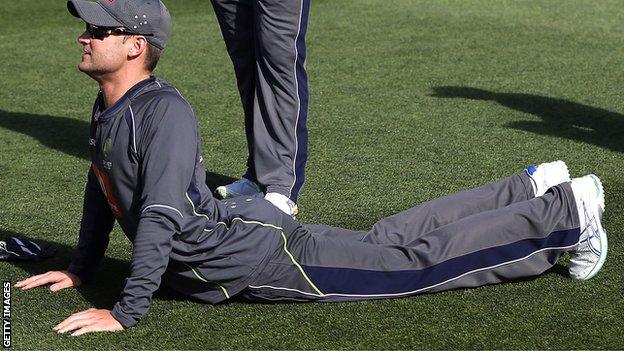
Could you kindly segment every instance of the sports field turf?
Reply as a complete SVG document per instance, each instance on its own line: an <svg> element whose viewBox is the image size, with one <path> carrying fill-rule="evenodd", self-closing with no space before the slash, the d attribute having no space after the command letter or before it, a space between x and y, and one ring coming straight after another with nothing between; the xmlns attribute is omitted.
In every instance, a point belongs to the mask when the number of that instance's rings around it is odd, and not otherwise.
<svg viewBox="0 0 624 351"><path fill-rule="evenodd" d="M90 307L111 308L119 295L132 248L117 227L99 273L92 285L53 294L42 288L27 292L13 291L13 348L18 349L253 349L611 349L624 347L624 234L624 104L621 97L624 78L624 14L621 1L519 1L313 0L307 41L311 99L309 113L310 149L306 186L300 201L300 221L360 229L369 228L377 219L443 194L493 181L521 170L528 163L565 159L574 177L594 171L603 180L606 192L605 225L610 239L610 254L602 271L592 281L580 282L567 278L565 259L543 276L519 282L391 300L352 303L263 305L238 302L213 307L161 294L155 298L149 315L136 327L118 334L97 334L74 338L55 334L50 328L70 314ZM0 15L0 235L18 235L53 242L58 251L53 259L35 263L0 263L0 278L14 282L31 274L66 266L76 242L86 173L87 130L92 101L97 91L96 83L76 70L82 48L74 41L84 26L66 12L64 0L3 0ZM174 33L156 73L176 86L194 107L198 116L211 185L221 184L242 174L246 152L241 108L230 63L209 1L192 0L167 1L174 20Z"/></svg>

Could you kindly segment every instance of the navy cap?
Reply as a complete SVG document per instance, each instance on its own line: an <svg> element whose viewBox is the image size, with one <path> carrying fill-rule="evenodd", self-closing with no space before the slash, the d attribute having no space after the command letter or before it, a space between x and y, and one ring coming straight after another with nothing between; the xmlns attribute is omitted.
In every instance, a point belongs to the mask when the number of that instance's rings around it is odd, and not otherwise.
<svg viewBox="0 0 624 351"><path fill-rule="evenodd" d="M82 0L69 0L67 3L67 8L72 15L80 18L89 24L101 27L122 27L133 33L145 35L148 42L162 50L164 47L171 33L171 20L169 12L161 0L97 0L97 2Z"/></svg>

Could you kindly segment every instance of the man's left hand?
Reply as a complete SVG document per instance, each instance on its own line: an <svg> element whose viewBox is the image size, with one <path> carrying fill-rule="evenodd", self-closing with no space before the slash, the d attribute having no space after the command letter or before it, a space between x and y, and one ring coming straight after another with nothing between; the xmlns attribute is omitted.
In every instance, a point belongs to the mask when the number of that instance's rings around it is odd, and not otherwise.
<svg viewBox="0 0 624 351"><path fill-rule="evenodd" d="M73 331L72 336L76 336L91 332L96 332L107 331L111 332L124 330L123 326L111 315L111 311L103 309L98 309L93 308L73 314L53 328L58 333L64 333Z"/></svg>

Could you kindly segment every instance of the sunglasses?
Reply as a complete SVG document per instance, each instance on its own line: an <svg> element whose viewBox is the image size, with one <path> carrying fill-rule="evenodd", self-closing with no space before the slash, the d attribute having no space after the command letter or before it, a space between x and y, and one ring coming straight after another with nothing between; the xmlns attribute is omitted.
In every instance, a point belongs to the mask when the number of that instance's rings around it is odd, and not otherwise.
<svg viewBox="0 0 624 351"><path fill-rule="evenodd" d="M143 34L135 33L123 27L101 27L86 23L86 30L93 39L97 39L102 40L107 37L114 34L125 35L141 35L148 36L152 34Z"/></svg>

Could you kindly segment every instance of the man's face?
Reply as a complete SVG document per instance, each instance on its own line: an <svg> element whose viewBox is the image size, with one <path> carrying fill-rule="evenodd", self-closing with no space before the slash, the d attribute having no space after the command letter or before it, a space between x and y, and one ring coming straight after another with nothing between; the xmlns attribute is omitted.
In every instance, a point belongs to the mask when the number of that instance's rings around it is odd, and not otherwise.
<svg viewBox="0 0 624 351"><path fill-rule="evenodd" d="M129 48L129 41L122 35L111 34L101 38L93 38L86 29L78 39L78 43L82 45L83 51L81 62L78 66L78 69L95 79L103 77L110 73L114 73L120 70L127 61L127 56Z"/></svg>

